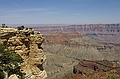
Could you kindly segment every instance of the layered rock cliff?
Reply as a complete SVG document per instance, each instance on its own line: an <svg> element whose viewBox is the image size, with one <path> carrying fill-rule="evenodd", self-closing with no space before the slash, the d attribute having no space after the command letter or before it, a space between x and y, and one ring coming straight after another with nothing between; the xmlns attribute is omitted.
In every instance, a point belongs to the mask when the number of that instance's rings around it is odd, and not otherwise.
<svg viewBox="0 0 120 79"><path fill-rule="evenodd" d="M84 34L88 33L92 34L90 33L97 33L95 34L104 33L119 33L120 31L120 24L85 24L81 25L75 25L61 26L51 26L47 27L49 26L44 27L46 26L40 27L35 27L33 28L37 31L39 31L44 34L50 34L58 32L62 32L67 33L65 32L69 33L74 32L84 33Z"/></svg>
<svg viewBox="0 0 120 79"><path fill-rule="evenodd" d="M93 37L93 38L103 40L107 42L120 43L120 24L85 24L81 25L75 25L61 26L51 26L47 27L49 26L44 27L46 26L42 27L43 26L39 27L35 27L33 28L37 31L39 31L43 34L50 34L58 32L66 33L70 33L77 32L81 34L85 34L86 36Z"/></svg>
<svg viewBox="0 0 120 79"><path fill-rule="evenodd" d="M45 79L47 76L46 72L43 67L43 63L44 63L46 59L46 55L45 55L41 46L44 40L44 39L43 35L37 32L33 32L35 31L31 29L23 30L18 30L14 28L0 28L0 42L9 47L7 48L10 50L15 50L15 52L17 52L24 60L24 61L21 65L21 71L26 73L25 79Z"/></svg>
<svg viewBox="0 0 120 79"><path fill-rule="evenodd" d="M109 72L120 75L120 70L119 72L120 69L120 65L116 62L118 61L114 61L102 60L93 60L95 61L91 60L93 61L89 60L81 60L78 65L74 66L73 71L74 74L92 74L98 72Z"/></svg>

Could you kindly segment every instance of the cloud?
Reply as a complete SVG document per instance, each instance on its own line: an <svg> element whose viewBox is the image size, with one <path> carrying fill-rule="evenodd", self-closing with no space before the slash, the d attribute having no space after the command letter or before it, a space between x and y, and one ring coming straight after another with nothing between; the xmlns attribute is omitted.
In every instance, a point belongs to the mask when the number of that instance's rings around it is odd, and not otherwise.
<svg viewBox="0 0 120 79"><path fill-rule="evenodd" d="M6 15L8 16L0 16L2 18L12 18L23 17L21 16L10 16Z"/></svg>
<svg viewBox="0 0 120 79"><path fill-rule="evenodd" d="M44 13L48 15L60 13L56 11L48 11Z"/></svg>
<svg viewBox="0 0 120 79"><path fill-rule="evenodd" d="M43 8L29 8L25 9L19 8L21 9L1 9L0 12L3 13L14 13L25 12L29 12L32 11L30 12L39 11L45 11L47 9Z"/></svg>
<svg viewBox="0 0 120 79"><path fill-rule="evenodd" d="M16 6L19 8L21 8L17 3L13 2L15 5Z"/></svg>
<svg viewBox="0 0 120 79"><path fill-rule="evenodd" d="M31 9L26 9L20 10L25 12L30 11L43 11L47 9L41 8L29 8Z"/></svg>
<svg viewBox="0 0 120 79"><path fill-rule="evenodd" d="M81 7L77 5L74 5L70 6L67 7L71 8L77 8Z"/></svg>
<svg viewBox="0 0 120 79"><path fill-rule="evenodd" d="M75 15L80 16L82 14L77 14Z"/></svg>

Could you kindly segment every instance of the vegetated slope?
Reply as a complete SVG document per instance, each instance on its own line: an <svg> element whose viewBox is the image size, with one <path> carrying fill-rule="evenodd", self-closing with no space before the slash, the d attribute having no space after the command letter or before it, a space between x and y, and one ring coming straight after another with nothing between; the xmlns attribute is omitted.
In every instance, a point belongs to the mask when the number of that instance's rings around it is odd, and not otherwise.
<svg viewBox="0 0 120 79"><path fill-rule="evenodd" d="M44 63L44 67L47 73L48 77L48 79L58 79L62 77L66 74L68 73L72 73L72 70L73 66L77 64L79 62L75 60L70 58L66 58L66 57L53 54L49 53L50 52L45 52L46 56L47 54L47 59L45 65Z"/></svg>
<svg viewBox="0 0 120 79"><path fill-rule="evenodd" d="M115 43L109 43L98 40L95 40L86 36L80 34L76 32L74 33L58 33L46 35L44 35L45 39L43 46L44 49L47 53L47 65L45 67L47 72L48 69L49 73L48 78L51 79L51 75L52 77L53 78L59 78L64 76L63 73L67 74L72 72L73 65L77 64L80 59L95 60L120 60L120 55L119 48L120 50L120 45ZM53 76L54 73L54 77ZM50 64L51 63L53 64ZM52 66L54 67L51 67ZM57 68L54 68L55 67ZM50 69L52 70L49 70Z"/></svg>

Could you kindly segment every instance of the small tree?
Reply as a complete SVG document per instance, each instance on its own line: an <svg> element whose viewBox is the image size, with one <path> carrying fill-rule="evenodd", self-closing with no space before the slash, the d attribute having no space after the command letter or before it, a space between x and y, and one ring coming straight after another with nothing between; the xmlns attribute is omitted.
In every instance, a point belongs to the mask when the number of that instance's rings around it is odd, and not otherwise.
<svg viewBox="0 0 120 79"><path fill-rule="evenodd" d="M24 29L27 30L28 30L28 28Z"/></svg>
<svg viewBox="0 0 120 79"><path fill-rule="evenodd" d="M26 27L22 26L18 26L17 28L18 30L22 30Z"/></svg>
<svg viewBox="0 0 120 79"><path fill-rule="evenodd" d="M8 28L8 26L5 27Z"/></svg>
<svg viewBox="0 0 120 79"><path fill-rule="evenodd" d="M5 24L2 24L2 28L5 28Z"/></svg>
<svg viewBox="0 0 120 79"><path fill-rule="evenodd" d="M29 28L31 30L34 28Z"/></svg>
<svg viewBox="0 0 120 79"><path fill-rule="evenodd" d="M3 23L1 27L3 28L7 28L9 27L4 24Z"/></svg>

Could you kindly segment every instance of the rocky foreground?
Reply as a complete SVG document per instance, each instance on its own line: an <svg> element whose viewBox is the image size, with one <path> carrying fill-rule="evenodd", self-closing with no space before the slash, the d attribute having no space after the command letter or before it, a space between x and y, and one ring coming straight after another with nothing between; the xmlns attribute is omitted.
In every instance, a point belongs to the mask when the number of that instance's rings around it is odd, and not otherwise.
<svg viewBox="0 0 120 79"><path fill-rule="evenodd" d="M45 79L47 76L46 72L43 67L44 66L42 66L46 59L46 55L45 55L41 46L44 40L44 39L43 35L37 32L33 32L35 31L31 29L16 30L18 29L12 28L0 28L0 43L4 44L4 45L8 46L8 49L11 50L15 50L15 52L17 52L24 60L24 61L21 65L21 71L25 73L26 73L25 78L26 79ZM7 77L5 78L7 79L19 79L16 74L14 74Z"/></svg>

